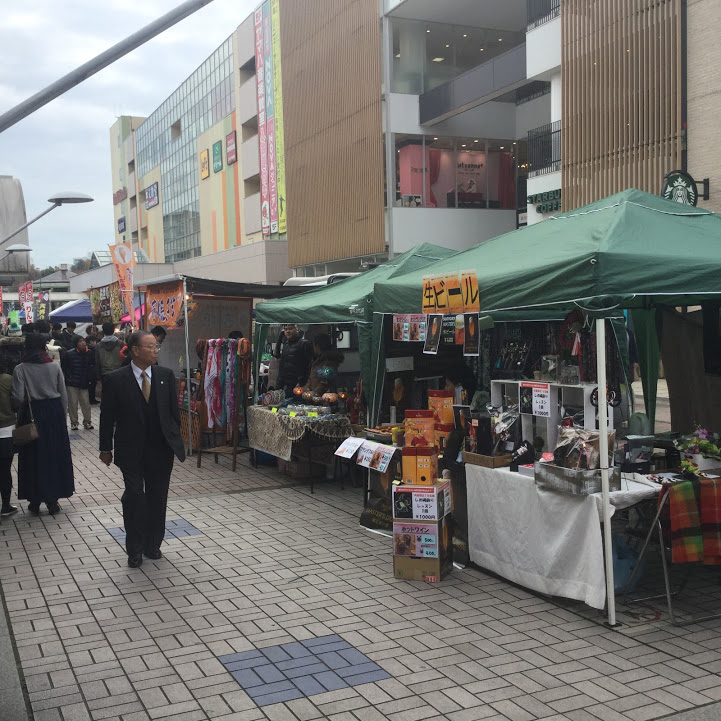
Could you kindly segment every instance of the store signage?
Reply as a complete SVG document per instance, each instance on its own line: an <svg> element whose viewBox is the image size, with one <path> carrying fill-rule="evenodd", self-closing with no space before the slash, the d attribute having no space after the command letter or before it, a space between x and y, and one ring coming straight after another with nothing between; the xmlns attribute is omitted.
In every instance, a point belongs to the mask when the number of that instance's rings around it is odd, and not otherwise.
<svg viewBox="0 0 721 721"><path fill-rule="evenodd" d="M335 452L335 455L340 457L349 459L353 456L360 446L364 443L365 439L356 437L349 437L339 446Z"/></svg>
<svg viewBox="0 0 721 721"><path fill-rule="evenodd" d="M521 382L520 387L520 413L545 418L550 418L550 385L546 383Z"/></svg>
<svg viewBox="0 0 721 721"><path fill-rule="evenodd" d="M237 162L236 135L236 131L232 131L231 133L226 136L226 162L228 166Z"/></svg>
<svg viewBox="0 0 721 721"><path fill-rule="evenodd" d="M116 205L126 199L128 194L127 188L123 186L123 188L113 193L113 205Z"/></svg>
<svg viewBox="0 0 721 721"><path fill-rule="evenodd" d="M528 196L527 201L529 205L536 205L536 213L543 214L553 212L561 211L561 189L557 189Z"/></svg>
<svg viewBox="0 0 721 721"><path fill-rule="evenodd" d="M212 145L213 153L213 169L214 173L221 171L223 167L222 152L222 141L218 141Z"/></svg>
<svg viewBox="0 0 721 721"><path fill-rule="evenodd" d="M205 179L209 177L210 173L209 164L209 152L207 149L200 152L200 171L201 179Z"/></svg>
<svg viewBox="0 0 721 721"><path fill-rule="evenodd" d="M119 284L116 282L109 285L89 290L89 297L91 308L91 315L94 323L98 324L106 322L119 323L123 314L123 305L120 297Z"/></svg>
<svg viewBox="0 0 721 721"><path fill-rule="evenodd" d="M278 218L278 233L283 234L287 233L286 201L286 188L284 142L284 124L281 57L279 0L270 0L272 47L274 110L275 169L277 192Z"/></svg>
<svg viewBox="0 0 721 721"><path fill-rule="evenodd" d="M126 311L131 314L133 307L132 297L133 291L134 269L134 258L132 249L130 245L119 243L120 244L110 245L109 248L119 287Z"/></svg>
<svg viewBox="0 0 721 721"><path fill-rule="evenodd" d="M158 181L149 186L145 190L145 204L146 210L156 207L159 203Z"/></svg>
<svg viewBox="0 0 721 721"><path fill-rule="evenodd" d="M27 281L25 285L25 298L26 302L32 303L34 299L33 295L33 285L32 281Z"/></svg>
<svg viewBox="0 0 721 721"><path fill-rule="evenodd" d="M149 309L148 321L150 325L158 325L172 327L178 323L183 305L183 289L182 282L154 285L147 288L146 305Z"/></svg>
<svg viewBox="0 0 721 721"><path fill-rule="evenodd" d="M423 280L422 313L458 313L479 311L479 293L477 277L475 271L463 271L452 273L424 276Z"/></svg>
<svg viewBox="0 0 721 721"><path fill-rule="evenodd" d="M698 190L695 180L688 174L682 171L674 170L665 175L661 193L662 197L672 201L687 205L696 206L698 199Z"/></svg>
<svg viewBox="0 0 721 721"><path fill-rule="evenodd" d="M26 296L26 285L27 284L23 283L19 285L18 290L19 302L21 306L24 304Z"/></svg>
<svg viewBox="0 0 721 721"><path fill-rule="evenodd" d="M120 234L125 233L126 229L126 221L124 216L118 219L117 223L118 233Z"/></svg>
<svg viewBox="0 0 721 721"><path fill-rule="evenodd" d="M262 234L265 238L270 235L270 204L266 110L266 91L263 13L262 5L254 12L254 26L255 40L258 123L259 159L261 194L261 220Z"/></svg>

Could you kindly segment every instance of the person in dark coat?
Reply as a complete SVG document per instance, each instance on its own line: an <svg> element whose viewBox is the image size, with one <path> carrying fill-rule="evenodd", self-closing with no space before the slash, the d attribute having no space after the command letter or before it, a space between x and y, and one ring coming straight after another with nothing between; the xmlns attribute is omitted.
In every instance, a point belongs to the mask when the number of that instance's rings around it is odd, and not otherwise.
<svg viewBox="0 0 721 721"><path fill-rule="evenodd" d="M122 472L125 488L122 498L123 513L129 567L136 568L142 565L144 555L152 560L162 558L160 547L164 537L168 489L175 456L182 462L185 458L185 449L181 438L175 376L170 369L155 365L158 349L155 338L149 332L137 331L129 336L127 343L132 360L130 364L106 375L103 380L100 428L100 460L108 466L114 461Z"/></svg>
<svg viewBox="0 0 721 721"><path fill-rule="evenodd" d="M97 339L95 335L88 334L86 337L86 343L90 359L90 370L88 386L88 392L89 402L90 406L101 403L95 397L96 384L98 380L98 376L96 368L96 351Z"/></svg>
<svg viewBox="0 0 721 721"><path fill-rule="evenodd" d="M11 401L12 385L12 376L7 373L7 360L0 358L0 496L2 503L0 510L0 516L7 517L17 513L18 508L11 503L12 479L12 473L11 469L15 451L12 436L12 432L16 425L16 414L12 407Z"/></svg>
<svg viewBox="0 0 721 721"><path fill-rule="evenodd" d="M65 378L68 400L68 409L71 422L71 430L78 430L78 404L80 405L83 415L83 425L85 430L93 430L89 400L89 385L91 373L91 354L88 350L85 339L77 336L74 348L66 353L61 360L61 365Z"/></svg>
<svg viewBox="0 0 721 721"><path fill-rule="evenodd" d="M337 371L344 359L344 353L333 348L329 335L320 333L316 335L313 340L314 358L309 372L308 389L318 396L326 392L337 390ZM324 374L322 369L331 368L335 370L336 374Z"/></svg>
<svg viewBox="0 0 721 721"><path fill-rule="evenodd" d="M292 397L294 387L306 385L313 357L313 345L298 330L294 324L287 324L276 345L276 354L280 361L276 388L284 390L286 398Z"/></svg>
<svg viewBox="0 0 721 721"><path fill-rule="evenodd" d="M74 322L70 321L66 323L66 328L62 331L61 338L61 344L66 351L74 349L76 340L80 337L75 333L76 325Z"/></svg>
<svg viewBox="0 0 721 721"><path fill-rule="evenodd" d="M18 427L32 422L30 408L38 431L38 439L30 443L20 446L18 453L18 499L28 500L28 511L37 515L41 503L46 503L49 513L55 515L61 511L57 499L71 497L74 492L74 473L66 420L67 408L67 393L61 366L53 362L46 350L46 336L35 332L26 336L24 354L13 372L12 399L13 406L18 409Z"/></svg>

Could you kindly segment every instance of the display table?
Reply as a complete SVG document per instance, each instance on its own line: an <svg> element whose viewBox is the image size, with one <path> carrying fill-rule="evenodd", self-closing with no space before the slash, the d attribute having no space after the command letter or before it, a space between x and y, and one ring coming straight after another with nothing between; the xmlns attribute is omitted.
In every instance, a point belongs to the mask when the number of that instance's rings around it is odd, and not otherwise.
<svg viewBox="0 0 721 721"><path fill-rule="evenodd" d="M505 469L493 469L466 464L470 561L524 587L550 595L580 600L594 608L603 609L606 598L605 577L601 528L601 493L583 497L537 489L533 479ZM658 495L659 489L622 479L622 490L610 493L612 512Z"/></svg>
<svg viewBox="0 0 721 721"><path fill-rule="evenodd" d="M310 418L303 416L293 417L276 413L263 406L250 406L247 411L248 421L248 437L251 448L270 454L286 461L290 461L294 443L301 441L307 434L328 441L341 441L354 433L348 416L339 416Z"/></svg>

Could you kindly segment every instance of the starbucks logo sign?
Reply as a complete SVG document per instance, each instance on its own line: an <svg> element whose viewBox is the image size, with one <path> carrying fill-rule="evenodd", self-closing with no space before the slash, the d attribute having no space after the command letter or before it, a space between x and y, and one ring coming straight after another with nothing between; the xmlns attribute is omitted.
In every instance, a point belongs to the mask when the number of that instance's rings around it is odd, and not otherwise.
<svg viewBox="0 0 721 721"><path fill-rule="evenodd" d="M692 206L696 206L698 198L698 192L696 184L693 178L689 175L681 171L672 171L665 176L661 196L672 201Z"/></svg>

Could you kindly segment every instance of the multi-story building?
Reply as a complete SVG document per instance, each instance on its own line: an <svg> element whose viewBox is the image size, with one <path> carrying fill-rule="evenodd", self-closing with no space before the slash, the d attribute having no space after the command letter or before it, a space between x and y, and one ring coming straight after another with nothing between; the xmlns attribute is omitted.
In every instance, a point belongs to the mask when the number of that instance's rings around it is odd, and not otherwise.
<svg viewBox="0 0 721 721"><path fill-rule="evenodd" d="M174 263L181 272L271 282L283 280L291 269L310 276L354 270L427 240L460 250L520 226L632 186L658 193L666 172L685 169L698 179L710 178L711 197L698 203L718 210L721 206L713 191L718 176L714 132L720 85L703 72L721 53L713 30L720 24L716 0L384 0L357 0L267 0L147 119L123 117L111 129L117 238L133 241L152 261Z"/></svg>

